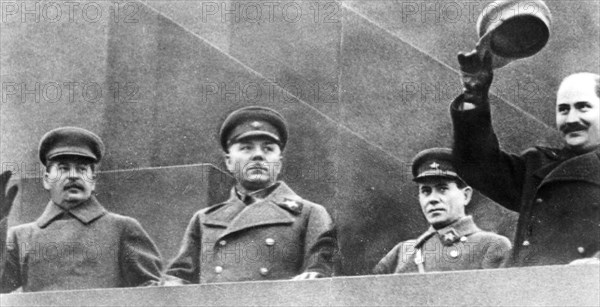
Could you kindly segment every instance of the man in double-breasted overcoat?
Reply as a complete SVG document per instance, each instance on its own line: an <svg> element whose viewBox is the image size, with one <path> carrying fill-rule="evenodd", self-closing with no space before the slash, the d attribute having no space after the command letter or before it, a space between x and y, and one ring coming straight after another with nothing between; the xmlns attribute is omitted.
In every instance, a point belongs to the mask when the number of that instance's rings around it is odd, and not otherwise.
<svg viewBox="0 0 600 307"><path fill-rule="evenodd" d="M232 189L228 200L198 211L192 218L186 230L180 252L168 267L169 285L181 284L283 279L303 279L332 276L332 261L336 248L335 233L331 217L324 207L301 198L283 182L276 179L281 169L282 152L285 147L288 135L286 122L282 115L269 108L253 106L240 109L230 114L224 122L220 130L221 145L225 153L225 164L238 183Z"/></svg>

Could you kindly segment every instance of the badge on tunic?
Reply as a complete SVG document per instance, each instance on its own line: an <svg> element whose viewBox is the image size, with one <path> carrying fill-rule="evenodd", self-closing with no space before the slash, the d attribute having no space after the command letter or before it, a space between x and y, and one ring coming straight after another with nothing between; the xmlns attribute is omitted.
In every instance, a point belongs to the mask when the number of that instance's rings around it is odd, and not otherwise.
<svg viewBox="0 0 600 307"><path fill-rule="evenodd" d="M302 205L299 201L286 198L285 197L284 201L279 204L282 207L290 211L295 214L299 214L301 211L303 206Z"/></svg>
<svg viewBox="0 0 600 307"><path fill-rule="evenodd" d="M449 231L443 234L441 234L441 238L443 242L444 245L450 245L454 243L459 237L458 233L453 229L450 229Z"/></svg>

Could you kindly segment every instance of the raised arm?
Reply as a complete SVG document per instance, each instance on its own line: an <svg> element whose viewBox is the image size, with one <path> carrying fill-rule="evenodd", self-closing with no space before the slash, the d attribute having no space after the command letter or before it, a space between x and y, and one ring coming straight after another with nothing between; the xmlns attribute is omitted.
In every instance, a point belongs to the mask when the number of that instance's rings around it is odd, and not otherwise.
<svg viewBox="0 0 600 307"><path fill-rule="evenodd" d="M458 58L461 69L461 75L464 88L463 93L452 102L450 109L454 129L453 156L460 176L470 185L495 201L511 210L518 211L525 173L525 164L522 157L504 152L500 149L497 138L492 127L490 105L488 95L493 76L491 68L491 58L488 53L482 60L472 51L470 54L459 54Z"/></svg>

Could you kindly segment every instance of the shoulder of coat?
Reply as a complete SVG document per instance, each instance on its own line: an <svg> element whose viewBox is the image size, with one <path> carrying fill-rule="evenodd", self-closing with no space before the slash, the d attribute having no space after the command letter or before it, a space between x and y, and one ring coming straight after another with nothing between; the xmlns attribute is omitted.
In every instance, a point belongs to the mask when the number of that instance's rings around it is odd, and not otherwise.
<svg viewBox="0 0 600 307"><path fill-rule="evenodd" d="M224 207L224 206L228 204L227 202L223 202L221 203L215 204L203 209L202 209L197 213L202 214L204 214L205 215L213 213Z"/></svg>

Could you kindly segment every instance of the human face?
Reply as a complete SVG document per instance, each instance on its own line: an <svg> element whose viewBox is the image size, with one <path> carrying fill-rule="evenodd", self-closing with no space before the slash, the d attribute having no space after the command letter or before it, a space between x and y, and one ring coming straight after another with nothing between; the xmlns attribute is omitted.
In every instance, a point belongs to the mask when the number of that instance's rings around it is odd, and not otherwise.
<svg viewBox="0 0 600 307"><path fill-rule="evenodd" d="M55 160L49 161L50 165L48 170L44 173L43 187L50 192L50 197L53 202L57 204L72 207L85 201L91 197L91 193L95 190L96 179L91 160L74 157L70 157L60 157Z"/></svg>
<svg viewBox="0 0 600 307"><path fill-rule="evenodd" d="M567 147L579 152L587 152L600 145L600 99L596 92L596 82L593 74L578 74L567 77L562 83L557 94L556 113L556 124L564 139Z"/></svg>
<svg viewBox="0 0 600 307"><path fill-rule="evenodd" d="M255 137L240 140L229 147L229 152L226 156L225 160L227 168L234 176L238 183L247 190L253 191L265 188L269 186L275 182L281 169L281 163L282 157L279 145L269 138Z"/></svg>
<svg viewBox="0 0 600 307"><path fill-rule="evenodd" d="M424 178L419 184L419 199L422 211L427 220L434 228L439 229L451 224L456 221L465 216L465 207L471 200L472 190L469 186L462 189L457 186L456 182L442 177Z"/></svg>

